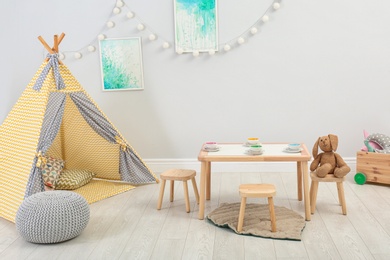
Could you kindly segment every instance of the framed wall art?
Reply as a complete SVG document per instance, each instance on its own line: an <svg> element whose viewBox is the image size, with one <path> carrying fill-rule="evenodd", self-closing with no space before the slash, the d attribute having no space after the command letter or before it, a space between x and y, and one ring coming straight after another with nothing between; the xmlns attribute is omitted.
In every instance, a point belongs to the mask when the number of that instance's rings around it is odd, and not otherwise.
<svg viewBox="0 0 390 260"><path fill-rule="evenodd" d="M195 51L204 52L212 50L218 51L218 43L217 0L174 0L175 30L175 46L177 52L191 52Z"/></svg>
<svg viewBox="0 0 390 260"><path fill-rule="evenodd" d="M144 89L142 56L141 37L132 37L130 38L110 38L99 41L100 52L101 70L103 90L106 91L131 90L140 90Z"/></svg>

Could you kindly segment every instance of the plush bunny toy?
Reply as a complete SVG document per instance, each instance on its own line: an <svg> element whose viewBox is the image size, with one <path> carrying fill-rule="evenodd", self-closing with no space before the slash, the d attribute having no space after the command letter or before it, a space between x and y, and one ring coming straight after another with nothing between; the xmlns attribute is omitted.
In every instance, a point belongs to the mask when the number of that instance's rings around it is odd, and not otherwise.
<svg viewBox="0 0 390 260"><path fill-rule="evenodd" d="M319 137L315 144L314 144L312 152L314 159L310 166L310 171L315 171L317 176L322 178L329 174L334 174L335 177L342 178L350 172L350 168L344 161L340 155L334 152L337 148L338 144L338 136L331 134L327 136ZM318 154L318 145L323 152L323 153Z"/></svg>

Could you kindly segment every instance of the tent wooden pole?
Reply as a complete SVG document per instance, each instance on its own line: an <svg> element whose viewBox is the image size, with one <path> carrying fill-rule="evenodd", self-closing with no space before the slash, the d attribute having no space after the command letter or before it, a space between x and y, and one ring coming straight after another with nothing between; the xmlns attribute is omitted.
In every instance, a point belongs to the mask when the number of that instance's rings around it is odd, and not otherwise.
<svg viewBox="0 0 390 260"><path fill-rule="evenodd" d="M66 34L62 33L61 34L60 36L56 35L54 35L54 44L52 48L50 48L50 47L42 37L40 35L38 38L40 41L48 51L50 54L59 53L59 49L58 47L61 42ZM50 59L46 58L45 61L47 61ZM59 63L59 64L63 64L60 60Z"/></svg>
<svg viewBox="0 0 390 260"><path fill-rule="evenodd" d="M58 46L60 44L63 39L65 35L66 34L62 33L61 34L58 39Z"/></svg>
<svg viewBox="0 0 390 260"><path fill-rule="evenodd" d="M53 49L55 53L58 53L58 35L54 35L54 45L52 49Z"/></svg>
<svg viewBox="0 0 390 260"><path fill-rule="evenodd" d="M59 35L57 45L56 52L59 53L59 49L58 47L61 42L65 36L65 33L62 32L60 36ZM61 60L59 60L59 64L63 65L61 64L63 64ZM57 36L56 34L55 36Z"/></svg>
<svg viewBox="0 0 390 260"><path fill-rule="evenodd" d="M42 37L43 36L39 36L38 38L40 41L49 52L51 54L53 54L54 53L52 49L50 47L45 41Z"/></svg>
<svg viewBox="0 0 390 260"><path fill-rule="evenodd" d="M54 35L54 45L52 49L55 53L59 53L59 47L58 49L59 43L59 39L58 35ZM63 64L60 60L59 63L59 64Z"/></svg>

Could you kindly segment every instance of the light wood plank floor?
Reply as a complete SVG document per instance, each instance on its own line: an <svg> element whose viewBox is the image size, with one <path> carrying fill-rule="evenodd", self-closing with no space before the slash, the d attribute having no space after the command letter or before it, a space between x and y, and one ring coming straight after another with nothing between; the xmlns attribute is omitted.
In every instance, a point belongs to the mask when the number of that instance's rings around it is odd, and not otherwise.
<svg viewBox="0 0 390 260"><path fill-rule="evenodd" d="M302 234L302 241L275 240L255 237L238 235L227 229L217 227L206 220L197 220L198 211L191 183L189 187L191 206L191 212L186 214L182 183L176 182L176 197L173 203L169 203L169 186L167 182L162 210L156 210L159 188L158 184L145 185L130 191L90 205L91 215L89 224L80 236L67 242L49 245L39 245L26 242L18 234L13 223L0 218L0 260L15 259L290 259L390 259L390 191L389 186L371 184L357 185L353 180L354 173L350 172L344 185L348 215L344 216L338 203L336 183L319 183L317 209L311 221L307 222ZM238 187L240 183L273 183L276 187L275 205L287 207L304 216L304 203L297 200L296 181L296 173L212 173L212 199L206 202L206 215L221 203L228 202L239 202ZM265 200L256 201L265 204ZM199 173L197 179L199 185Z"/></svg>

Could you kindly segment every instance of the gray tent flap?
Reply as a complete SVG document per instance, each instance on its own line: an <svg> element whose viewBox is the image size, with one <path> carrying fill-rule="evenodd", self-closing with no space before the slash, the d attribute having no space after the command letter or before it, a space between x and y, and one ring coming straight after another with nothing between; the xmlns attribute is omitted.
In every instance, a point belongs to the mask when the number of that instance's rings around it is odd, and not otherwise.
<svg viewBox="0 0 390 260"><path fill-rule="evenodd" d="M35 157L33 163L29 177L25 193L25 198L34 194L40 192L44 191L44 184L41 171L40 170L36 165L37 161L37 157Z"/></svg>
<svg viewBox="0 0 390 260"><path fill-rule="evenodd" d="M59 67L58 54L56 53L54 54L48 54L47 57L49 60L45 67L42 71L33 87L34 91L35 90L39 92L50 70L52 69L57 89L61 89L65 88L65 85L62 77L59 72Z"/></svg>
<svg viewBox="0 0 390 260"><path fill-rule="evenodd" d="M122 181L124 181L135 184L142 184L154 182L155 178L141 160L130 148L123 140L118 140L119 134L106 118L86 95L82 92L74 92L69 95L86 121L97 133L111 143L120 143L120 162L119 171Z"/></svg>
<svg viewBox="0 0 390 260"><path fill-rule="evenodd" d="M54 92L50 94L41 131L41 133L38 145L38 151L46 152L50 147L52 143L57 135L61 125L65 106L66 94L58 92Z"/></svg>
<svg viewBox="0 0 390 260"><path fill-rule="evenodd" d="M60 128L64 111L65 106L66 94L58 92L52 92L49 96L47 105L43 121L37 149L37 154L45 154L50 147L54 140L57 135ZM38 159L39 158L35 157L26 188L25 197L27 197L38 192L44 191L44 187L43 180L40 168L36 166Z"/></svg>
<svg viewBox="0 0 390 260"><path fill-rule="evenodd" d="M155 178L150 172L139 158L129 149L126 149L124 152L121 148L120 153L120 174L122 180L130 183L139 184L143 184L148 183L155 182Z"/></svg>
<svg viewBox="0 0 390 260"><path fill-rule="evenodd" d="M71 98L76 105L79 111L86 121L98 134L111 143L117 143L115 138L118 134L112 126L106 119L105 117L93 103L84 93L80 92L75 92L70 94Z"/></svg>

